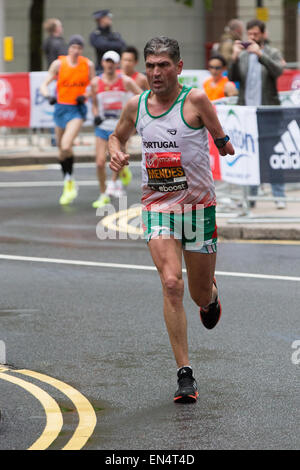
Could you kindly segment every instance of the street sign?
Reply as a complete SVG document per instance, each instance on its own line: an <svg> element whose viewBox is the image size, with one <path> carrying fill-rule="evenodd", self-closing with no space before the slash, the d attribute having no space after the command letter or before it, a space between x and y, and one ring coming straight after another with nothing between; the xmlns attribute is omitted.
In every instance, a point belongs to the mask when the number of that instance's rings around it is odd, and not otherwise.
<svg viewBox="0 0 300 470"><path fill-rule="evenodd" d="M4 61L9 62L14 60L14 44L13 37L9 36L7 36L3 38L3 55Z"/></svg>
<svg viewBox="0 0 300 470"><path fill-rule="evenodd" d="M269 21L269 8L263 7L259 7L257 8L256 9L256 18L260 20L261 21L265 22Z"/></svg>

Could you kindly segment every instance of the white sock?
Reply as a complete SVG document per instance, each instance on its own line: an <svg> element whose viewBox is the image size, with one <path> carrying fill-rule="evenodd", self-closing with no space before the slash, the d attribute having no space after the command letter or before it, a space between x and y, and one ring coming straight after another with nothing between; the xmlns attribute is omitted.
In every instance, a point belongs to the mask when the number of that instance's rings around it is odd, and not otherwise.
<svg viewBox="0 0 300 470"><path fill-rule="evenodd" d="M177 372L181 369L185 367L187 367L191 369L192 371L192 367L189 365L185 365L177 369Z"/></svg>

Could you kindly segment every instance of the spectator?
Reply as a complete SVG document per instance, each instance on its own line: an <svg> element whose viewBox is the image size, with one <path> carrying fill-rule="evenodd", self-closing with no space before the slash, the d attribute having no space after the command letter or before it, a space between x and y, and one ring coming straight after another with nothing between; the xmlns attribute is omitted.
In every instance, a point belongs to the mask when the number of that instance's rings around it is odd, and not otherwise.
<svg viewBox="0 0 300 470"><path fill-rule="evenodd" d="M240 20L236 19L232 19L225 28L223 35L221 37L219 45L216 51L223 56L227 63L231 61L233 50L234 42L237 40L242 40L244 33L244 23Z"/></svg>
<svg viewBox="0 0 300 470"><path fill-rule="evenodd" d="M112 31L112 15L110 10L100 10L93 13L93 17L96 21L97 27L90 35L90 44L95 48L96 56L96 71L99 72L103 71L102 67L101 62L103 54L108 51L113 50L120 54L126 46L126 45L120 34Z"/></svg>
<svg viewBox="0 0 300 470"><path fill-rule="evenodd" d="M47 69L49 69L51 63L55 60L61 55L67 55L68 51L68 47L63 37L63 29L61 21L58 19L52 18L45 21L43 26L48 35L48 37L44 40L43 45L43 50L46 57L47 63Z"/></svg>
<svg viewBox="0 0 300 470"><path fill-rule="evenodd" d="M225 97L226 96L234 96L238 94L238 91L234 83L229 81L228 77L223 75L227 65L224 57L218 54L215 54L211 56L208 64L208 68L212 76L206 80L203 85L205 91L208 97L212 101L217 100Z"/></svg>
<svg viewBox="0 0 300 470"><path fill-rule="evenodd" d="M240 83L240 89L238 101L238 105L254 106L269 105L280 105L280 102L277 89L277 79L283 73L285 62L280 51L265 44L264 40L265 34L265 23L259 20L254 19L247 23L247 27L248 43L243 43L239 40L235 41L233 52L232 61L228 69L228 76L230 80L238 80ZM284 184L272 184L272 192L274 197L281 198L285 196ZM250 186L250 195L256 196L258 191L258 186ZM285 203L281 200L277 200L276 205L278 209L285 209ZM255 202L252 200L251 206L255 207Z"/></svg>
<svg viewBox="0 0 300 470"><path fill-rule="evenodd" d="M121 68L123 73L133 79L142 90L146 90L150 88L149 87L147 79L145 75L135 70L139 60L139 54L137 49L133 46L127 46L123 51L121 57Z"/></svg>

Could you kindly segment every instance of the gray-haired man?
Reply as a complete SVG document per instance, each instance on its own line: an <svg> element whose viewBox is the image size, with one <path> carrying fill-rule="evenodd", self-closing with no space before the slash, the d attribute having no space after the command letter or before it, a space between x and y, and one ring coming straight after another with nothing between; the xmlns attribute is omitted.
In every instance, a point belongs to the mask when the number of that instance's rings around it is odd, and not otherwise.
<svg viewBox="0 0 300 470"><path fill-rule="evenodd" d="M142 138L142 159L143 179L142 188L143 224L149 248L161 280L164 304L164 317L177 366L178 388L173 399L177 403L196 402L198 394L197 386L189 362L186 315L183 305L184 283L182 277L182 253L187 267L189 290L192 298L200 309L200 316L204 325L211 330L218 322L221 315L221 308L214 276L216 257L217 236L215 216L215 193L209 159L207 128L215 140L221 155L234 154L234 150L222 128L212 105L204 92L180 85L178 79L183 66L177 41L164 37L151 39L145 46L144 53L147 77L150 89L139 96L131 98L125 107L118 124L109 141L109 149L111 157L111 170L118 171L128 163L129 155L124 152L126 143L135 127ZM187 223L189 229L194 223L196 232L203 230L201 242L196 237L190 238L179 230ZM197 207L201 207L204 220L197 225Z"/></svg>

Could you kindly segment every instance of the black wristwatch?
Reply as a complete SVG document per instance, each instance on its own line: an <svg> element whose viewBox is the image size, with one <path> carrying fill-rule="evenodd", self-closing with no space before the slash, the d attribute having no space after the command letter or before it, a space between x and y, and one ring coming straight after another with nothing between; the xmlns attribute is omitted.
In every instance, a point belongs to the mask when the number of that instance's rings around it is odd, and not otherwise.
<svg viewBox="0 0 300 470"><path fill-rule="evenodd" d="M218 138L214 140L214 142L217 148L219 148L219 149L224 147L227 143L228 142L230 141L230 138L227 134L226 136L222 138Z"/></svg>

